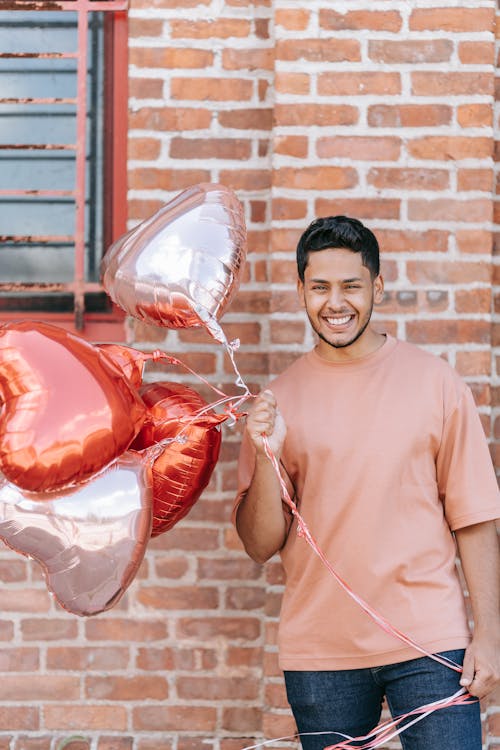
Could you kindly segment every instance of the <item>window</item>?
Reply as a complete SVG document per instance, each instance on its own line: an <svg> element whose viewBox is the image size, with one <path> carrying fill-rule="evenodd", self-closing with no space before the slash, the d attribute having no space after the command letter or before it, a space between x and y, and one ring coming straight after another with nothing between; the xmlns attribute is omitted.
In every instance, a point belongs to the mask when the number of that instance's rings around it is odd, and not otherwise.
<svg viewBox="0 0 500 750"><path fill-rule="evenodd" d="M40 318L80 331L90 338L110 338L123 319L101 287L99 277L100 261L107 246L126 230L127 47L126 2L122 0L80 0L46 1L3 0L0 12L0 321L19 317Z"/></svg>

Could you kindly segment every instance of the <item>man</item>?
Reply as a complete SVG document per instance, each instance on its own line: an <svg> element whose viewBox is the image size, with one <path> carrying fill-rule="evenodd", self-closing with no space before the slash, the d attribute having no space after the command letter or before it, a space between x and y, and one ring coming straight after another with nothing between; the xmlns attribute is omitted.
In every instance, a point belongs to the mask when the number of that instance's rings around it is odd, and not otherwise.
<svg viewBox="0 0 500 750"><path fill-rule="evenodd" d="M299 358L256 399L247 419L240 457L238 497L235 508L236 527L248 554L262 564L279 550L286 574L279 633L280 665L284 671L287 693L304 750L320 750L345 738L365 736L378 724L384 696L394 717L450 696L464 685L473 696L482 697L492 690L500 676L499 589L499 549L494 519L500 516L498 488L482 427L469 388L447 363L417 347L378 332L371 323L372 307L384 297L377 240L371 231L355 219L339 216L316 220L304 232L297 247L298 295L318 339L315 349ZM478 700L440 710L405 729L400 738L406 750L481 750L480 710ZM464 668L462 673L434 661L380 628L338 585L296 529L298 524L282 501L278 477L264 450L263 434L278 460L290 493L317 544L338 573L354 591L399 630L432 654L439 653ZM455 562L457 546L469 592L475 628L471 636Z"/></svg>

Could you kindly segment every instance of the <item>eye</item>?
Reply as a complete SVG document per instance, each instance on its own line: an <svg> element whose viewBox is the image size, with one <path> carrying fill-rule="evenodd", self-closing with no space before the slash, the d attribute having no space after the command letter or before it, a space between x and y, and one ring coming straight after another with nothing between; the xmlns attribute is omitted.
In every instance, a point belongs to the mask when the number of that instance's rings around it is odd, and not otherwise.
<svg viewBox="0 0 500 750"><path fill-rule="evenodd" d="M326 285L316 284L311 287L311 289L314 291L326 291L327 289Z"/></svg>
<svg viewBox="0 0 500 750"><path fill-rule="evenodd" d="M362 288L360 284L348 284L347 286L346 284L346 289L348 289L357 290Z"/></svg>

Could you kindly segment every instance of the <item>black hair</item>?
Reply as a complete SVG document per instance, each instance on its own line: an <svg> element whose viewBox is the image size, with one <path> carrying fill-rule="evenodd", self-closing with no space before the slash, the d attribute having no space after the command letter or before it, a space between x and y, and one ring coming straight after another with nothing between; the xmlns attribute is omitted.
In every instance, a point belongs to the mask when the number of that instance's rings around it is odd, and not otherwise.
<svg viewBox="0 0 500 750"><path fill-rule="evenodd" d="M361 253L362 263L370 272L372 279L380 274L379 245L374 234L357 219L344 216L331 216L314 220L303 233L299 240L297 247L297 267L299 279L304 282L304 275L308 261L309 253L329 248L342 248Z"/></svg>

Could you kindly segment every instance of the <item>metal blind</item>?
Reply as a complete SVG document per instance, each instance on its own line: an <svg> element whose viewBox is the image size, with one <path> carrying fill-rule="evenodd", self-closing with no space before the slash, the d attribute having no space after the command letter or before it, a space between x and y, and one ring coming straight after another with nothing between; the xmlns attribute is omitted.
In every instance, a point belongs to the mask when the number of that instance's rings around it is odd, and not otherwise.
<svg viewBox="0 0 500 750"><path fill-rule="evenodd" d="M66 0L62 2L3 1L1 5L0 22L0 311L14 310L73 312L76 329L83 329L84 311L104 309L109 303L99 283L99 265L104 249L105 237L103 233L104 207L105 49L105 12L126 9L125 0Z"/></svg>

